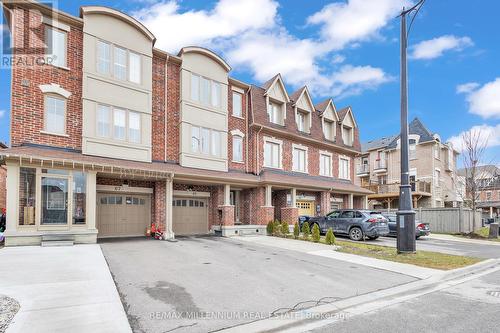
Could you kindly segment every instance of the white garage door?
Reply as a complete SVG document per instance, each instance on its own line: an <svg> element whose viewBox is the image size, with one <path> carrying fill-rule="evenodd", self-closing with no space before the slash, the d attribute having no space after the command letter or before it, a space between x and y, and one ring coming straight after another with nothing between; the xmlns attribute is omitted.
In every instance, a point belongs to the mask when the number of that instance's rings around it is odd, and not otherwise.
<svg viewBox="0 0 500 333"><path fill-rule="evenodd" d="M151 224L151 211L150 196L141 194L127 194L105 193L98 193L97 198L97 221L98 237L111 237L140 236L145 235L146 228Z"/></svg>
<svg viewBox="0 0 500 333"><path fill-rule="evenodd" d="M197 198L174 198L173 203L173 231L175 235L187 235L204 234L208 233L208 210L207 199Z"/></svg>

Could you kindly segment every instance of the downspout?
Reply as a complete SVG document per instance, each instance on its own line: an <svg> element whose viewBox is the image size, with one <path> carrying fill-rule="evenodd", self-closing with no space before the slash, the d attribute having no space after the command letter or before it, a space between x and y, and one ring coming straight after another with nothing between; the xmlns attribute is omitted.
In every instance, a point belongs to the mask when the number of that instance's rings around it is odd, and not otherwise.
<svg viewBox="0 0 500 333"><path fill-rule="evenodd" d="M259 175L260 175L260 149L259 140L260 134L263 128L262 125L257 133L256 138L256 145L257 153L256 164L257 162L256 169L256 174Z"/></svg>
<svg viewBox="0 0 500 333"><path fill-rule="evenodd" d="M165 113L164 118L165 116L164 125L164 160L166 163L167 159L167 137L168 139L167 132L167 121L168 101L168 64L169 56L167 53L167 57L165 61L165 109Z"/></svg>
<svg viewBox="0 0 500 333"><path fill-rule="evenodd" d="M249 151L249 121L248 114L249 114L248 110L250 106L250 96L249 91L248 89L246 93L247 97L247 106L245 112L245 120L246 118L245 125L246 130L245 143L245 149L246 153L245 164L245 173L248 173L249 169L248 167Z"/></svg>

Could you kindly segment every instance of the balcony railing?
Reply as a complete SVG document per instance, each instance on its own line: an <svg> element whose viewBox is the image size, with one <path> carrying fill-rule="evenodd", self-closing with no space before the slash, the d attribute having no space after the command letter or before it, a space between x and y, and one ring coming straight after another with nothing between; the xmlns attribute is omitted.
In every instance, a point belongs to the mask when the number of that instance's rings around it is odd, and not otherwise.
<svg viewBox="0 0 500 333"><path fill-rule="evenodd" d="M368 164L362 164L357 166L357 175L368 174L369 174L370 169Z"/></svg>
<svg viewBox="0 0 500 333"><path fill-rule="evenodd" d="M387 161L385 159L375 160L374 170L375 172L380 171L386 171L387 169Z"/></svg>
<svg viewBox="0 0 500 333"><path fill-rule="evenodd" d="M374 183L370 184L362 184L363 187L377 194L390 194L399 193L399 189L400 185L399 183L383 184ZM431 182L417 181L411 183L412 192L424 193L431 194Z"/></svg>

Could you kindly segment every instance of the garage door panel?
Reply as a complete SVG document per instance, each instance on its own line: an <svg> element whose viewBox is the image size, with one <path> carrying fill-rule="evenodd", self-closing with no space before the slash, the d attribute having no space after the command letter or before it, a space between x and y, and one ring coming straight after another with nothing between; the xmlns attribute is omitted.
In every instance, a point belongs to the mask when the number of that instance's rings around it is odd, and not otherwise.
<svg viewBox="0 0 500 333"><path fill-rule="evenodd" d="M204 234L208 233L208 210L207 199L189 198L174 198L173 203L173 230L176 235L185 235Z"/></svg>

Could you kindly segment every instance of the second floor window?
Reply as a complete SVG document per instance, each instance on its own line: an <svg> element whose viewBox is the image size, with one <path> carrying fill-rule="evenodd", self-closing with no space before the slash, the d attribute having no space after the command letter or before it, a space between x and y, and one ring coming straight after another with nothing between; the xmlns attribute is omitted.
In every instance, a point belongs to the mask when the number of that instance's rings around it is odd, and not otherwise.
<svg viewBox="0 0 500 333"><path fill-rule="evenodd" d="M45 131L52 133L61 134L65 134L65 117L66 101L62 98L51 96L45 96Z"/></svg>
<svg viewBox="0 0 500 333"><path fill-rule="evenodd" d="M221 151L220 147L221 143L221 134L219 131L213 130L207 128L192 126L191 129L191 151L194 153L199 153L207 155L211 155L216 157L220 157Z"/></svg>
<svg viewBox="0 0 500 333"><path fill-rule="evenodd" d="M415 159L416 157L416 140L414 139L409 139L409 158L411 159Z"/></svg>
<svg viewBox="0 0 500 333"><path fill-rule="evenodd" d="M47 55L51 56L51 64L61 67L66 67L66 55L67 43L66 41L67 37L67 33L52 27L47 26L45 32L46 37Z"/></svg>
<svg viewBox="0 0 500 333"><path fill-rule="evenodd" d="M435 170L434 181L435 186L438 187L440 186L440 170Z"/></svg>
<svg viewBox="0 0 500 333"><path fill-rule="evenodd" d="M349 159L345 158L340 158L339 161L339 178L344 179L350 179L349 164Z"/></svg>
<svg viewBox="0 0 500 333"><path fill-rule="evenodd" d="M320 175L323 176L331 177L332 175L331 168L332 170L332 160L330 155L322 154L320 154Z"/></svg>
<svg viewBox="0 0 500 333"><path fill-rule="evenodd" d="M280 168L281 166L280 146L278 143L270 142L266 142L264 148L264 166L274 168Z"/></svg>
<svg viewBox="0 0 500 333"><path fill-rule="evenodd" d="M129 118L128 125L129 123L128 132L129 141L132 142L136 143L140 143L141 139L141 117L139 113L135 112L129 112Z"/></svg>
<svg viewBox="0 0 500 333"><path fill-rule="evenodd" d="M114 49L114 64L113 69L115 78L121 80L126 80L127 70L126 60L127 56L127 51L124 49L115 46Z"/></svg>
<svg viewBox="0 0 500 333"><path fill-rule="evenodd" d="M126 117L125 113L126 114L125 110L119 109L114 109L113 118L114 118L113 125L113 135L115 139L120 140L125 140Z"/></svg>
<svg viewBox="0 0 500 333"><path fill-rule="evenodd" d="M232 102L233 112L233 116L240 117L242 117L242 96L240 93L234 92L232 94Z"/></svg>
<svg viewBox="0 0 500 333"><path fill-rule="evenodd" d="M97 134L102 137L109 137L111 133L110 122L111 116L110 107L102 105L98 105L97 112Z"/></svg>
<svg viewBox="0 0 500 333"><path fill-rule="evenodd" d="M105 75L109 75L118 80L126 81L127 80L131 82L141 84L141 56L138 54L124 48L119 47L103 41L97 41L97 72Z"/></svg>
<svg viewBox="0 0 500 333"><path fill-rule="evenodd" d="M210 106L216 108L220 108L222 104L221 92L222 88L220 83L195 74L191 74L191 100L198 102L205 106Z"/></svg>
<svg viewBox="0 0 500 333"><path fill-rule="evenodd" d="M233 161L238 162L242 162L243 160L243 139L242 137L238 135L234 135L233 138L232 143Z"/></svg>
<svg viewBox="0 0 500 333"><path fill-rule="evenodd" d="M268 113L269 121L276 124L282 124L283 115L282 113L283 105L270 101L268 107Z"/></svg>
<svg viewBox="0 0 500 333"><path fill-rule="evenodd" d="M97 46L97 71L100 73L105 74L109 74L110 72L111 51L111 47L110 44L100 41L98 41Z"/></svg>
<svg viewBox="0 0 500 333"><path fill-rule="evenodd" d="M298 148L293 148L293 171L303 172L307 172L307 154L306 150Z"/></svg>

